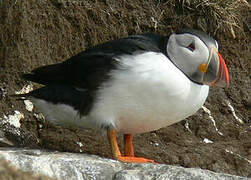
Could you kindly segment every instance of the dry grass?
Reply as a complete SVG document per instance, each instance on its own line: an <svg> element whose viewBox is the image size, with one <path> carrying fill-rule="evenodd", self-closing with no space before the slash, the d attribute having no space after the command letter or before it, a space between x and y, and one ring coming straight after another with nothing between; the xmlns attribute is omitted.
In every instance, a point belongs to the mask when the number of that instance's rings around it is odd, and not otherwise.
<svg viewBox="0 0 251 180"><path fill-rule="evenodd" d="M177 1L171 1L167 2L179 7L180 13L182 14L178 19L184 23L186 21L191 18L194 24L198 29L202 29L204 31L209 32L215 36L219 33L235 39L235 38L239 38L245 36L243 28L243 24L244 14L248 14L248 11L250 11L250 6L246 0L181 0ZM188 23L191 24L191 22Z"/></svg>

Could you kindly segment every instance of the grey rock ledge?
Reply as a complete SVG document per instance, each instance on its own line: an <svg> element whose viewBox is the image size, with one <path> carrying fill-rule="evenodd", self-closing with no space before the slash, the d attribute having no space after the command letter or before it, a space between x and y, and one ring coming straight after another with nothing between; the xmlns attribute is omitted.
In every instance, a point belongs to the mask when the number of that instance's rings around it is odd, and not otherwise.
<svg viewBox="0 0 251 180"><path fill-rule="evenodd" d="M14 166L24 171L31 171L36 174L42 174L59 179L75 180L90 179L97 180L101 179L108 180L151 180L149 179L160 180L174 179L181 180L189 180L193 179L200 180L207 180L209 179L220 180L224 179L229 180L247 180L250 178L229 175L229 174L216 173L206 170L194 168L186 168L161 164L157 165L148 163L144 164L122 163L111 159L106 159L92 155L72 153L65 153L52 151L19 149L7 148L0 148L0 157L2 156Z"/></svg>

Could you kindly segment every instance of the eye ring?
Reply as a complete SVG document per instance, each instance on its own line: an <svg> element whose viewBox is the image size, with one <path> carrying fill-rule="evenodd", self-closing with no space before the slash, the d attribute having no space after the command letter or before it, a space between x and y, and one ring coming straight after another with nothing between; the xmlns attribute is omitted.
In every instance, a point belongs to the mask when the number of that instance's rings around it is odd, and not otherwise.
<svg viewBox="0 0 251 180"><path fill-rule="evenodd" d="M195 49L195 45L193 41L192 43L191 43L186 47L193 52Z"/></svg>

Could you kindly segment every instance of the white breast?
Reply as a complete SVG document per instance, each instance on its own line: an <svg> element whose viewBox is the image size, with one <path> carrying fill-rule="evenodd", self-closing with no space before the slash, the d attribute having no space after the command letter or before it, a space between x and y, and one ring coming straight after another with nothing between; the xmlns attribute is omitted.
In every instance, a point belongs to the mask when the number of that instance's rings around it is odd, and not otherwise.
<svg viewBox="0 0 251 180"><path fill-rule="evenodd" d="M142 133L158 129L175 123L195 113L204 103L208 95L209 87L206 85L199 85L192 82L177 68L173 64L167 57L159 53L150 52L131 56L118 57L118 61L121 63L120 69L112 71L112 79L101 88L98 94L98 98L88 118L93 123L95 120L96 124L112 124L116 130L125 133Z"/></svg>

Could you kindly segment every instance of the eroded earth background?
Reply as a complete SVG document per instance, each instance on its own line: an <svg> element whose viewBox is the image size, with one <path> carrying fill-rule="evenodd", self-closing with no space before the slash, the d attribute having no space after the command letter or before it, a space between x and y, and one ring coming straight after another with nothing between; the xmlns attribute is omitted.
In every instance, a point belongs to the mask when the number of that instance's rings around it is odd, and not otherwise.
<svg viewBox="0 0 251 180"><path fill-rule="evenodd" d="M231 86L227 89L216 88L211 89L209 97L204 106L196 114L177 124L149 133L136 135L134 141L135 152L137 156L143 156L165 164L187 167L198 167L218 172L251 177L251 67L250 6L245 0L239 1L205 1L201 0L195 1L154 1L130 0L126 1L118 0L89 0L77 1L63 0L19 1L8 0L0 2L0 130L9 141L16 147L37 148L82 153L95 154L104 157L111 158L109 146L105 135L92 131L77 129L66 129L51 125L39 115L39 111L35 108L31 113L27 110L23 100L19 101L9 96L25 87L32 85L36 89L39 84L32 84L21 79L19 75L39 66L63 61L93 45L132 34L151 32L160 33L166 35L182 28L193 28L200 29L209 33L218 40L220 51L225 60L229 70ZM122 142L121 136L118 141Z"/></svg>

